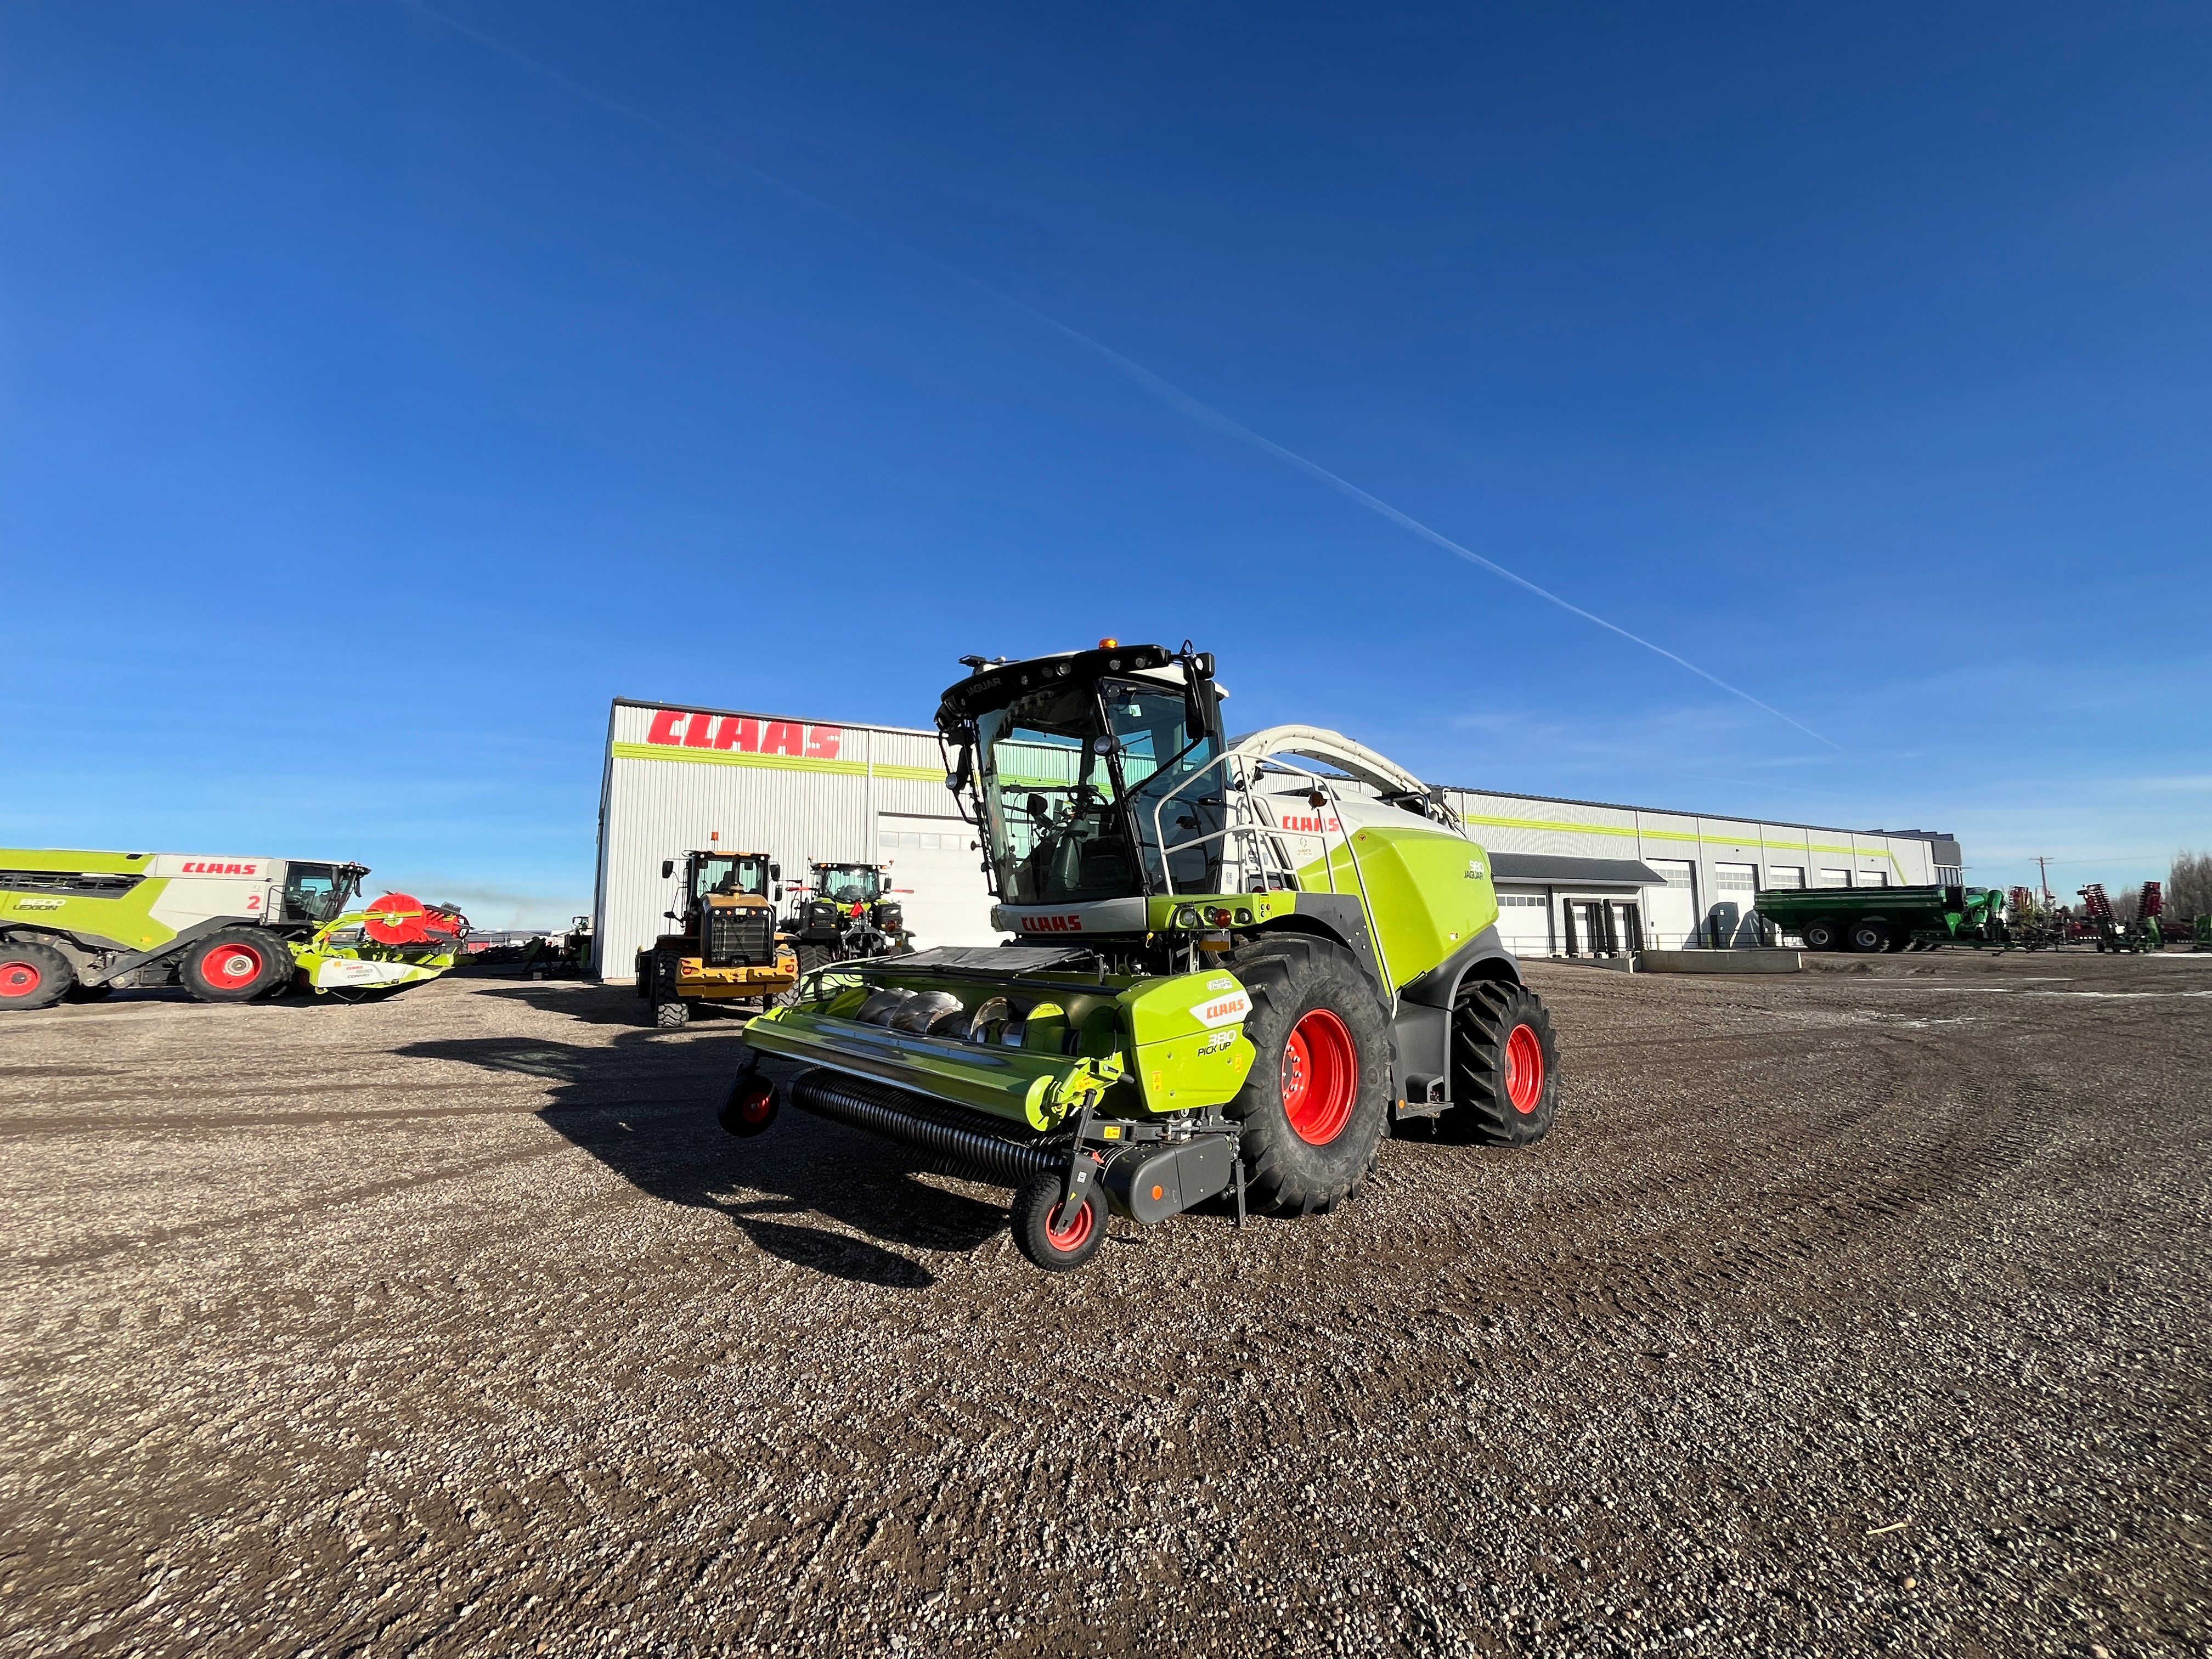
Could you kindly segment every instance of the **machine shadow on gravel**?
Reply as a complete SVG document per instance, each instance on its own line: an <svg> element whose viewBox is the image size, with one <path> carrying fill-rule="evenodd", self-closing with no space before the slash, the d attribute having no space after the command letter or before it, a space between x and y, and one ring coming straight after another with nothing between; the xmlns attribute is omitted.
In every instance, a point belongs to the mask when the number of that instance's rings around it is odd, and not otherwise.
<svg viewBox="0 0 2212 1659"><path fill-rule="evenodd" d="M478 994L522 1003L537 1011L565 1016L580 1022L597 1025L636 1026L651 1024L650 1005L641 1000L628 988L581 985L572 980L565 983L519 981L514 983L484 988Z"/></svg>
<svg viewBox="0 0 2212 1659"><path fill-rule="evenodd" d="M572 1142L657 1200L722 1212L760 1249L788 1262L842 1279L896 1289L924 1289L937 1281L926 1267L884 1244L929 1250L970 1251L1006 1228L1005 1210L916 1180L927 1165L901 1147L797 1114L788 1114L773 1135L736 1140L720 1128L716 1115L736 1069L737 1046L640 1030L594 1047L506 1037L424 1041L399 1048L396 1054L538 1076L550 1084L552 1098L538 1115ZM809 1212L828 1217L867 1238L802 1224ZM739 1200L730 1194L741 1187L768 1196Z"/></svg>

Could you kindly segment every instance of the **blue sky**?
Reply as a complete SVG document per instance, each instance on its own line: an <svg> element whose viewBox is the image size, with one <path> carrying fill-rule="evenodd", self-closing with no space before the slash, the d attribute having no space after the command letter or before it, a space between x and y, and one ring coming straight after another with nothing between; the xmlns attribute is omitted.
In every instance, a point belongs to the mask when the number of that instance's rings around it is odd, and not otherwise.
<svg viewBox="0 0 2212 1659"><path fill-rule="evenodd" d="M2159 874L2176 847L2212 848L2212 19L2200 8L1165 8L955 9L234 0L223 6L17 4L0 10L0 554L18 618L0 691L0 836L15 843L338 854L497 926L586 908L606 702L617 695L921 726L963 652L1024 654L1112 635L1196 641L1218 653L1240 727L1293 719L1341 727L1442 782L1835 824L1955 830L1979 881L2014 882L2048 854L2055 886ZM1456 557L1147 389L1056 321L1463 545L1737 686L1808 732Z"/></svg>

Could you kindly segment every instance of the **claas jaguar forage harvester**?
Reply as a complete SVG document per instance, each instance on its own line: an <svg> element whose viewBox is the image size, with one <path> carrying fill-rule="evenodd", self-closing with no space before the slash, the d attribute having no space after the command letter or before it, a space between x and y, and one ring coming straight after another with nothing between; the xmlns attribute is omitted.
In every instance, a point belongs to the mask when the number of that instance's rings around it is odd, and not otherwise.
<svg viewBox="0 0 2212 1659"><path fill-rule="evenodd" d="M1550 1019L1498 938L1490 861L1434 791L1382 757L1332 732L1288 726L1227 741L1211 654L1105 641L1097 648L1016 662L963 659L972 672L944 693L938 715L952 789L981 830L1005 946L952 947L828 967L805 977L794 1003L757 1018L720 1121L739 1136L767 1130L781 1103L906 1143L956 1167L1014 1186L1013 1237L1025 1255L1048 1271L1079 1267L1100 1247L1111 1212L1148 1224L1214 1198L1283 1214L1328 1212L1358 1192L1393 1123L1427 1118L1439 1133L1510 1146L1536 1141L1552 1124L1558 1091ZM784 1091L759 1065L769 1054L807 1067Z"/></svg>

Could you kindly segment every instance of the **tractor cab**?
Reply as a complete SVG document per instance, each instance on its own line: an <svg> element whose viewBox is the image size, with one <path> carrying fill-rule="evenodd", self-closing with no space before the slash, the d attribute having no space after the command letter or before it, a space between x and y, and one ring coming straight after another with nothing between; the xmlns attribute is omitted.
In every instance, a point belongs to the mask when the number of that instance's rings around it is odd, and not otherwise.
<svg viewBox="0 0 2212 1659"><path fill-rule="evenodd" d="M975 672L944 693L937 725L960 755L952 788L975 790L998 894L1009 905L1060 905L1163 894L1218 892L1225 807L1220 762L1224 748L1211 654L1103 641L1097 649L1012 663L971 662Z"/></svg>

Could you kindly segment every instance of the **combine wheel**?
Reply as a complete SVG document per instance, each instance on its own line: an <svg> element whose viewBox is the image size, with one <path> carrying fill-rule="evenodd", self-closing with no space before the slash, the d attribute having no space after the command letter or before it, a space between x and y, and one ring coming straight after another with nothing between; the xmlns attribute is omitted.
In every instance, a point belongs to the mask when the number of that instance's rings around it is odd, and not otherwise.
<svg viewBox="0 0 2212 1659"><path fill-rule="evenodd" d="M1891 937L1888 928L1880 921L1861 921L1850 925L1847 938L1849 947L1853 951L1862 953L1881 953L1891 950Z"/></svg>
<svg viewBox="0 0 2212 1659"><path fill-rule="evenodd" d="M1801 935L1808 949L1818 951L1831 951L1840 948L1842 942L1842 930L1838 923L1832 918L1819 918L1805 925Z"/></svg>
<svg viewBox="0 0 2212 1659"><path fill-rule="evenodd" d="M1300 939L1256 941L1240 953L1232 968L1254 994L1243 1032L1258 1052L1243 1088L1226 1110L1240 1120L1249 1203L1292 1215L1331 1211L1361 1183L1373 1160L1388 1119L1390 1044L1383 1012L1371 988L1347 951L1334 945Z"/></svg>
<svg viewBox="0 0 2212 1659"><path fill-rule="evenodd" d="M0 941L0 1010L29 1010L46 1006L64 998L76 985L74 971L67 959L52 947L31 941Z"/></svg>
<svg viewBox="0 0 2212 1659"><path fill-rule="evenodd" d="M193 944L184 953L179 964L179 981L195 1000L210 1002L241 1002L252 1000L290 979L295 969L293 957L281 938L251 926L224 928Z"/></svg>
<svg viewBox="0 0 2212 1659"><path fill-rule="evenodd" d="M1097 1253L1106 1236L1107 1212L1096 1181L1086 1187L1083 1198L1073 1206L1063 1204L1064 1175L1055 1170L1031 1175L1016 1191L1011 1207L1012 1232L1017 1246L1031 1262L1048 1272L1065 1272L1080 1267Z"/></svg>
<svg viewBox="0 0 2212 1659"><path fill-rule="evenodd" d="M1451 1032L1453 1105L1438 1126L1449 1137L1498 1146L1524 1146L1541 1138L1551 1128L1557 1105L1556 1047L1550 1019L1539 998L1521 984L1480 979L1462 984L1454 1012Z"/></svg>

